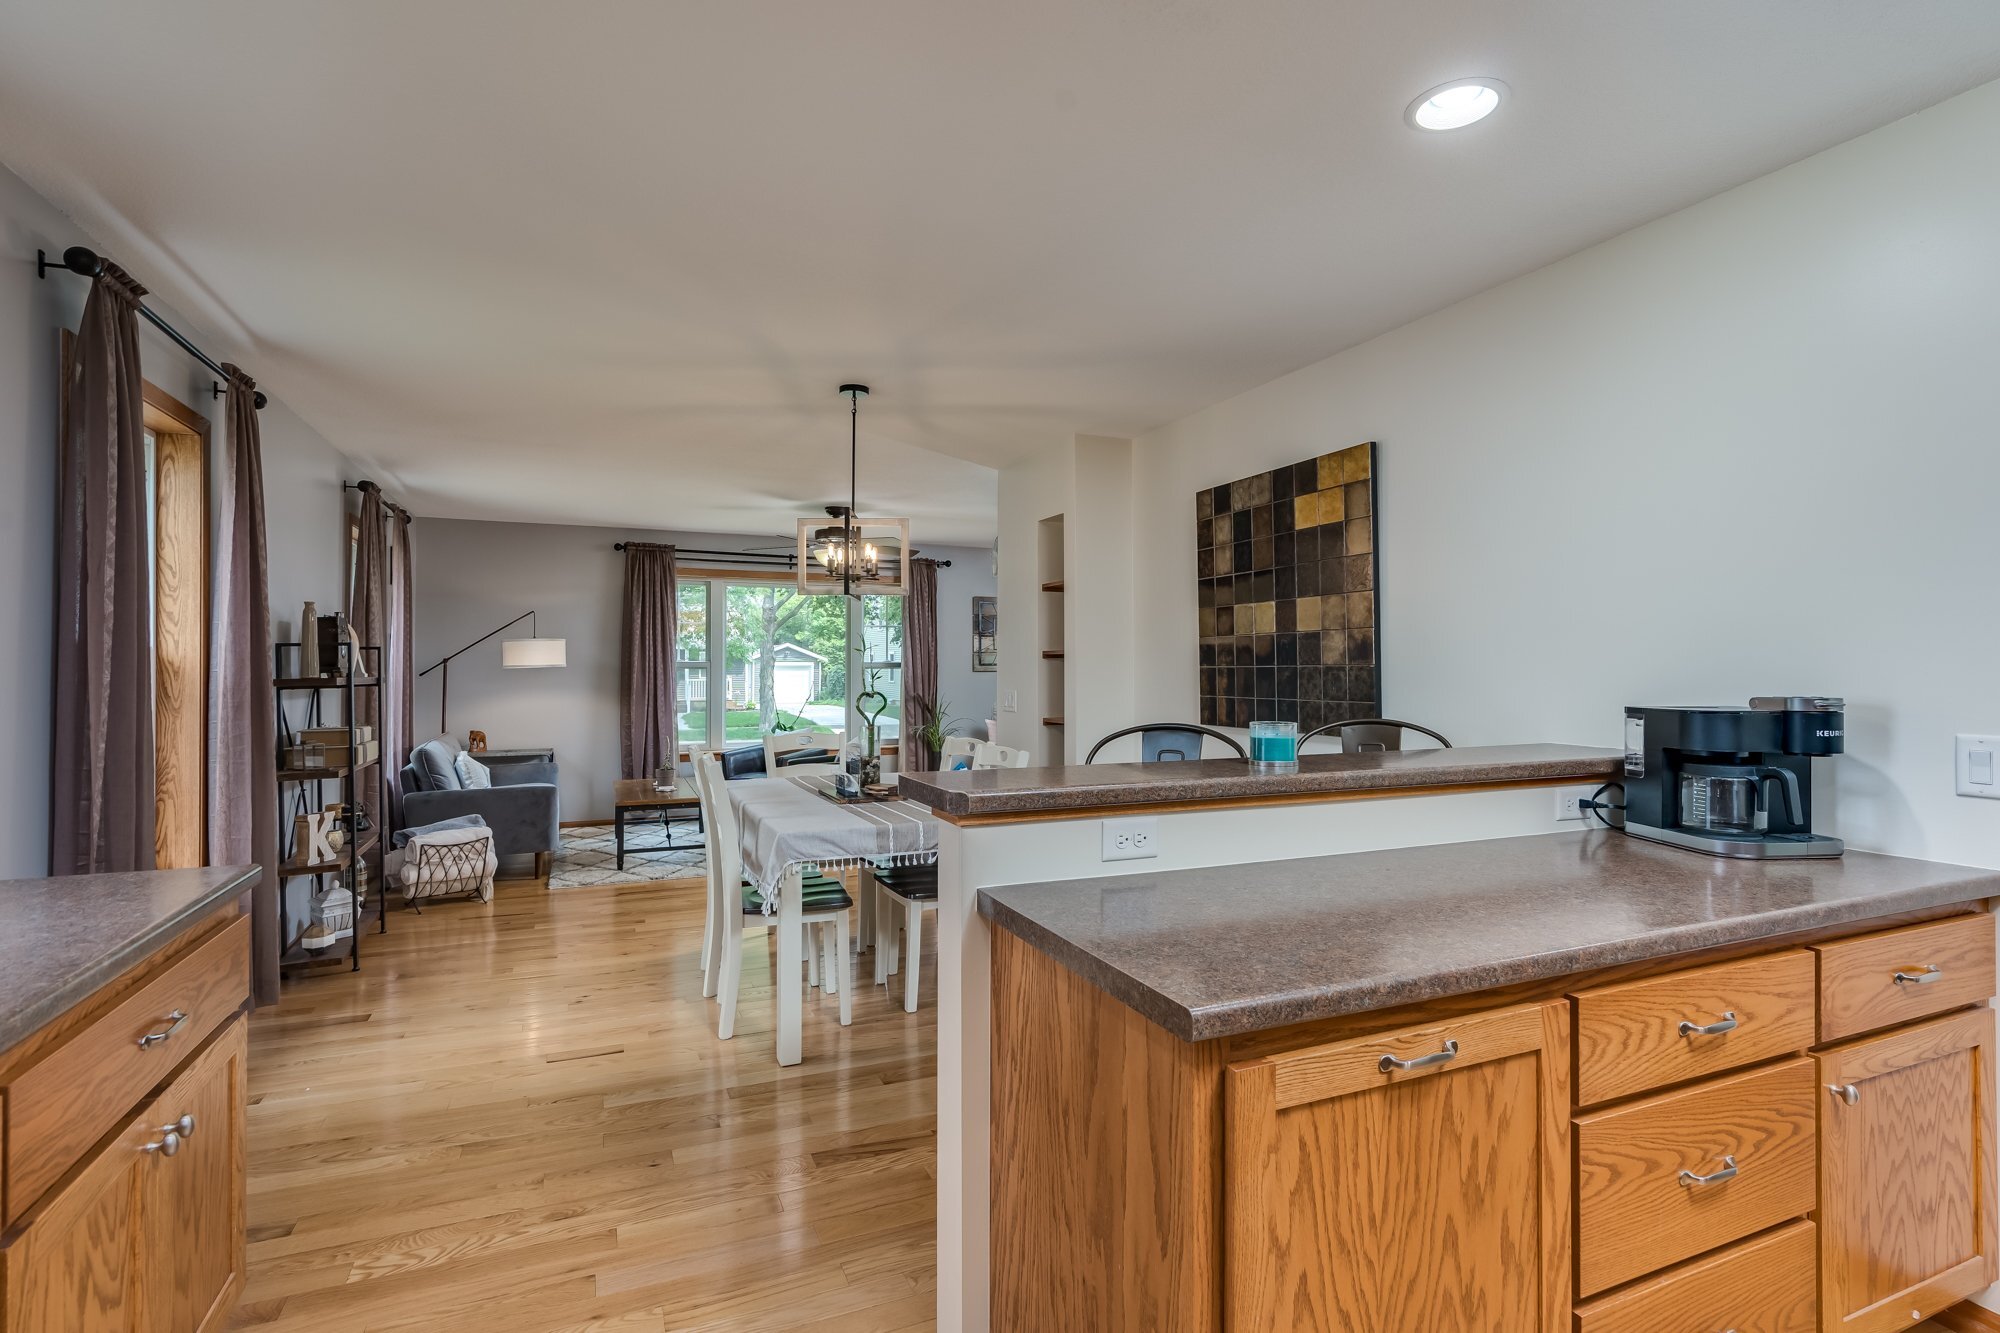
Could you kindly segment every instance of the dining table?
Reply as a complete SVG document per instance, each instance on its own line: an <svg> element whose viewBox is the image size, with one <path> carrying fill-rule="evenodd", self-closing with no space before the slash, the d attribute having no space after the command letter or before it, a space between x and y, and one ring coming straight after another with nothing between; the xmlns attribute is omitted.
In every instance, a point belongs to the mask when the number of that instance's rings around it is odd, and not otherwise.
<svg viewBox="0 0 2000 1333"><path fill-rule="evenodd" d="M921 863L936 860L940 823L928 806L898 798L850 800L839 796L836 770L829 765L772 777L740 779L723 784L736 816L744 874L763 890L767 913L777 916L777 978L790 980L774 986L777 998L776 1041L779 1065L795 1065L802 1061L803 993L799 980L804 960L802 877L809 868L830 875L852 868ZM871 895L862 894L860 923L854 936L858 950L872 940Z"/></svg>

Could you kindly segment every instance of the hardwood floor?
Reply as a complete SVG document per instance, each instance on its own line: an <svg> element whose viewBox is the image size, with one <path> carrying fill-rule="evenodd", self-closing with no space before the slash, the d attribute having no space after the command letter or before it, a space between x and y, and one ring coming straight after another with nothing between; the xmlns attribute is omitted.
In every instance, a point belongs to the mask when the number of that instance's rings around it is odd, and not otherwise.
<svg viewBox="0 0 2000 1333"><path fill-rule="evenodd" d="M837 996L807 999L804 1064L784 1071L775 1064L768 953L749 938L736 1038L717 1042L714 1003L700 998L701 885L694 883L545 890L538 881L502 882L494 904L448 903L391 915L389 935L365 937L362 970L289 982L281 1004L252 1020L249 1284L231 1327L271 1332L372 1333L399 1330L553 1333L557 1330L914 1330L934 1327L935 945L926 940L922 1007L915 1015L863 980L849 1030L837 1026Z"/></svg>

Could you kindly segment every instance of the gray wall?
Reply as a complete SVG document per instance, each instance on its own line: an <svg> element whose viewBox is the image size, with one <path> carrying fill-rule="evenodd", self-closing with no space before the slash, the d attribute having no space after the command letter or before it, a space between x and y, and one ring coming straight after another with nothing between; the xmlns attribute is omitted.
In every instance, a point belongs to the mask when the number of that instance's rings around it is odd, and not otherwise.
<svg viewBox="0 0 2000 1333"><path fill-rule="evenodd" d="M497 639L459 657L450 666L450 729L461 738L473 727L484 731L493 747L553 745L562 770L562 813L565 820L608 818L620 763L618 688L623 556L612 548L616 541L632 539L724 550L769 549L784 538L420 518L411 526L417 660L419 670L523 612L535 610L540 634L568 639L566 669L510 672L501 666ZM970 596L994 590L990 551L923 546L924 553L955 562L940 577L940 682L960 715L990 716L994 676L969 672ZM414 730L420 739L438 732L441 671L418 680Z"/></svg>
<svg viewBox="0 0 2000 1333"><path fill-rule="evenodd" d="M59 329L76 327L89 283L68 273L37 279L33 262L38 247L57 254L70 244L98 245L12 174L0 168L0 643L0 735L8 760L0 766L0 877L40 876L47 870L50 676ZM261 420L275 629L288 637L303 599L337 603L344 589L345 529L341 488L347 460L278 400L284 386L275 380L262 385L273 400ZM142 322L142 363L146 378L211 419L213 448L226 442L221 403L210 397L211 376L172 344ZM253 376L261 373L256 359L151 299L147 302L219 359L240 359Z"/></svg>

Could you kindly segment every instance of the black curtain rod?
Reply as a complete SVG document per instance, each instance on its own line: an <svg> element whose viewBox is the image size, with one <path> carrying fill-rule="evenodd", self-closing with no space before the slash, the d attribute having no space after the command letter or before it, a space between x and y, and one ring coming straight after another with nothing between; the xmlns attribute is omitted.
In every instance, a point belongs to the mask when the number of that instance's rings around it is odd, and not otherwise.
<svg viewBox="0 0 2000 1333"><path fill-rule="evenodd" d="M46 278L48 271L52 268L94 278L101 272L103 261L97 253L84 246L73 246L66 249L60 263L50 262L44 250L37 250L38 278ZM223 380L229 379L228 373L221 365L202 351L143 302L136 303L138 312L188 354ZM254 392L254 405L260 411L268 405L267 395L259 390ZM220 383L213 386L213 396L220 399L225 391Z"/></svg>
<svg viewBox="0 0 2000 1333"><path fill-rule="evenodd" d="M343 482L343 490L371 492L381 495L381 489L378 484L365 479L359 482ZM382 501L386 507L409 518L415 517L408 509L384 496Z"/></svg>

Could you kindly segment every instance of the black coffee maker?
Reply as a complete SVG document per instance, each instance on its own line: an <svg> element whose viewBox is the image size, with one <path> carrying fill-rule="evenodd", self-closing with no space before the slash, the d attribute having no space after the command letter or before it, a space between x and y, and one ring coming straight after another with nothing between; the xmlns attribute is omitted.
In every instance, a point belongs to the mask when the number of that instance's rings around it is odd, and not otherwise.
<svg viewBox="0 0 2000 1333"><path fill-rule="evenodd" d="M1812 833L1811 758L1844 752L1844 700L1820 696L1753 697L1748 708L1626 708L1625 831L1635 836L1715 855L1744 858L1837 857L1844 851L1841 840Z"/></svg>

